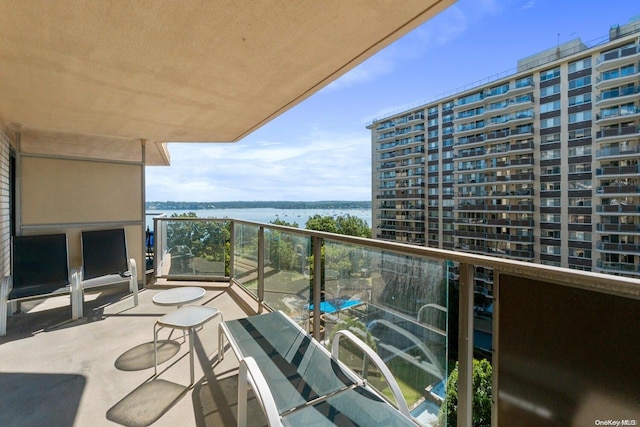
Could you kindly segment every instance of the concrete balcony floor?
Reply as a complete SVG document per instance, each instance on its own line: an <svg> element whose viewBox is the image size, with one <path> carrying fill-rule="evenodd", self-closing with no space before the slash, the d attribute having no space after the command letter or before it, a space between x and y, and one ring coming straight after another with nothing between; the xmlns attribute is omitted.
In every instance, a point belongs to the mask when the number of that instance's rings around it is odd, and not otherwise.
<svg viewBox="0 0 640 427"><path fill-rule="evenodd" d="M153 357L153 327L157 318L176 308L156 306L152 301L153 295L170 286L200 286L206 289L206 296L195 304L219 307L226 320L248 316L227 283L165 282L141 291L139 305L134 307L132 298L120 287L97 293L88 293L85 297L85 318L70 322L69 296L23 303L21 312L8 319L7 336L0 338L0 426L102 426L117 425L140 426L230 426L236 424L237 360L228 349L223 363L218 362L218 318L208 322L197 332L195 341L195 384L190 386L189 350L188 337L184 343L181 331L161 330L160 335L158 377L154 378ZM254 401L250 406L249 421L254 425L265 425L264 418Z"/></svg>

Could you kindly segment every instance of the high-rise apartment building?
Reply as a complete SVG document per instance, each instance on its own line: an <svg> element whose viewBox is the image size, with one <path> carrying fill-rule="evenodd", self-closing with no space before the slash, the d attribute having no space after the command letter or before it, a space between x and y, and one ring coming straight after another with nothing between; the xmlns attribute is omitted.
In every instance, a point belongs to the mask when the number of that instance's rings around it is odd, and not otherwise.
<svg viewBox="0 0 640 427"><path fill-rule="evenodd" d="M377 238L579 269L640 278L640 21L623 26L611 27L609 36L589 46L577 39L520 60L516 72L402 112L378 119L368 126L372 133L373 236ZM476 285L491 291L492 271L476 271Z"/></svg>

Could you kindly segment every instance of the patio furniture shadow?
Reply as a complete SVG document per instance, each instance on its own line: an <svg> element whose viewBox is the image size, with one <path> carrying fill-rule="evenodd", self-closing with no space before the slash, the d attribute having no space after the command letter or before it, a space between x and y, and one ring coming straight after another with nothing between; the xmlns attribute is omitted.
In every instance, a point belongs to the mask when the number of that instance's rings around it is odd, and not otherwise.
<svg viewBox="0 0 640 427"><path fill-rule="evenodd" d="M151 425L159 419L184 397L190 388L168 381L156 378L142 384L118 402L107 411L106 418L115 423L126 426L135 427L142 427Z"/></svg>
<svg viewBox="0 0 640 427"><path fill-rule="evenodd" d="M194 334L194 350L205 376L194 385L192 397L196 422L197 427L204 427L233 426L237 425L238 368L216 374L213 367L219 363L218 353L210 360L197 334ZM254 395L252 389L248 391L248 427L260 427L268 425L260 406Z"/></svg>
<svg viewBox="0 0 640 427"><path fill-rule="evenodd" d="M114 365L118 370L125 371L137 371L152 368L154 367L154 346L153 342L145 342L126 351L116 359ZM158 340L158 350L157 355L159 364L166 362L179 352L181 345L178 341L168 339L168 340Z"/></svg>
<svg viewBox="0 0 640 427"><path fill-rule="evenodd" d="M55 425L61 427L73 427L87 379L83 376L75 374L13 373L0 373L0 388L3 392L0 401L0 426L25 427L39 425ZM57 396L65 396L59 400L52 398L52 392ZM39 407L37 411L32 410L35 403ZM48 419L40 419L44 413Z"/></svg>

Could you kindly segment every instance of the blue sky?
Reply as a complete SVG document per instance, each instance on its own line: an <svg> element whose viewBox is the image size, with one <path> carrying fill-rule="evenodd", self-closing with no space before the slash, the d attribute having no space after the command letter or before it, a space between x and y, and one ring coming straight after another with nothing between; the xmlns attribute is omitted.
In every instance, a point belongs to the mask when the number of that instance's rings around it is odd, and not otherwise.
<svg viewBox="0 0 640 427"><path fill-rule="evenodd" d="M235 144L193 143L169 144L171 167L147 167L146 188L148 201L209 201L296 200L305 201L328 200L371 200L371 136L365 125L373 119L427 101L498 74L512 74L515 70L517 60L578 37L588 43L606 35L611 25L628 23L631 18L640 16L640 4L634 0L461 0L454 5L295 107Z"/></svg>

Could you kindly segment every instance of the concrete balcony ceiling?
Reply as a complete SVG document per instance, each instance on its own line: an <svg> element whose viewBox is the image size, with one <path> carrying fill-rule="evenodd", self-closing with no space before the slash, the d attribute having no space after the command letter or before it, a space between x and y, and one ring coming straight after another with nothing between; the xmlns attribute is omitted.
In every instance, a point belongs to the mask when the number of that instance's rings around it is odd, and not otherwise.
<svg viewBox="0 0 640 427"><path fill-rule="evenodd" d="M0 0L0 120L19 129L78 136L80 142L92 137L134 141L146 140L151 145L163 147L165 142L236 142L313 94L450 5L455 0L408 0L399 5L396 1L330 0L320 2L266 1L114 1L74 2L63 0L25 2ZM168 156L159 153L154 162L168 165Z"/></svg>

